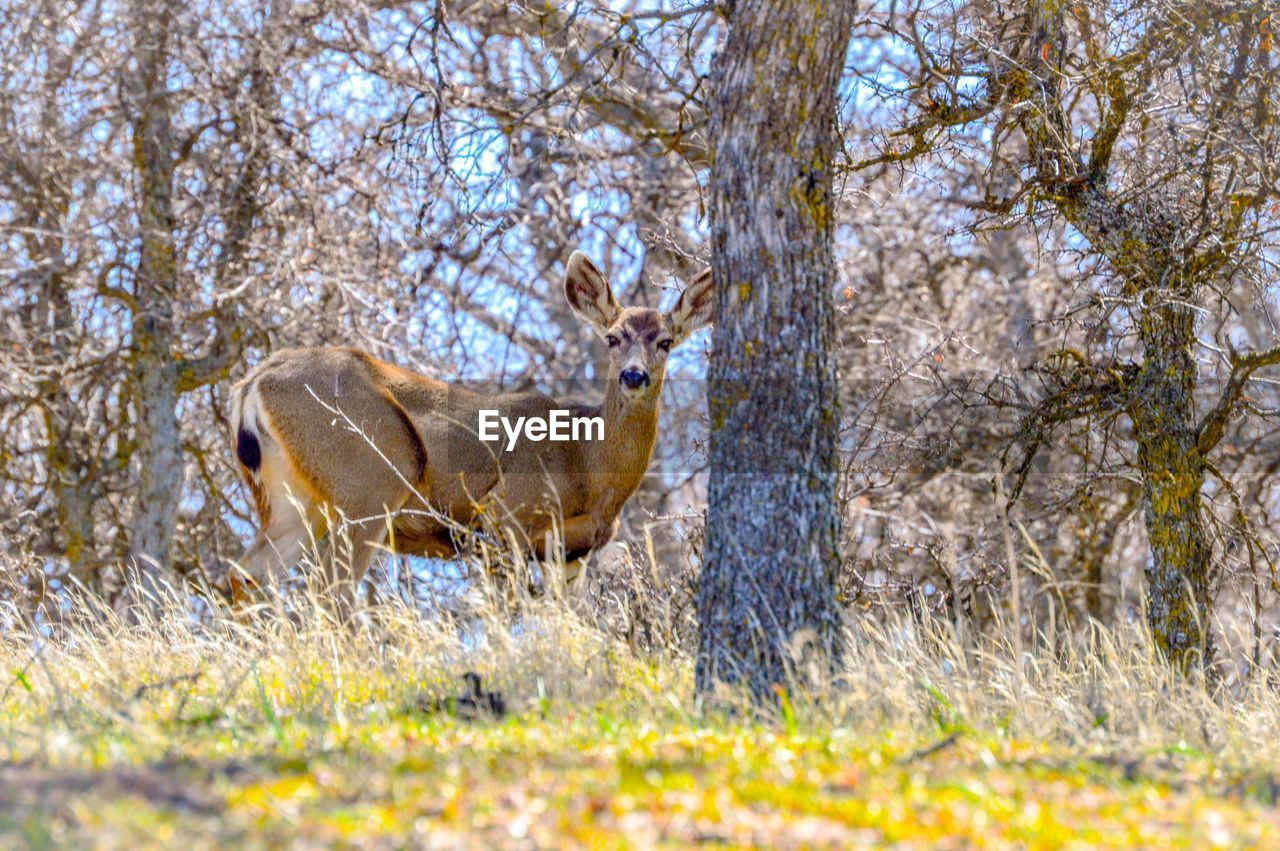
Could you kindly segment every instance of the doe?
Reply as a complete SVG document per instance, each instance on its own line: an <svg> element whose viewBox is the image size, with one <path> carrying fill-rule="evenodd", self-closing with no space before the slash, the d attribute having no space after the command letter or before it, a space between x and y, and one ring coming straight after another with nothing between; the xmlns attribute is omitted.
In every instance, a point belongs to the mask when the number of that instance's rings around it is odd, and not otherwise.
<svg viewBox="0 0 1280 851"><path fill-rule="evenodd" d="M575 251L567 263L564 294L572 310L609 343L610 374L602 404L582 406L535 392L482 394L412 372L352 348L296 348L276 352L249 373L233 390L231 422L237 455L254 497L262 529L231 574L232 594L241 601L251 588L275 580L299 559L312 536L321 537L334 517L346 518L351 534L351 555L339 566L332 529L325 564L348 589L357 588L376 549L386 542L398 553L446 558L457 556L455 528L475 525L489 506L503 535L527 542L535 558L549 559L548 540L558 531L570 580L584 558L607 543L615 533L621 509L636 490L650 462L658 426L659 398L669 351L712 319L712 293L710 269L691 281L670 313L639 307L620 307L606 278L584 254ZM577 416L603 419L603 440L519 441L513 446L482 442L476 432L481 410L510 419L549 416L566 408Z"/></svg>

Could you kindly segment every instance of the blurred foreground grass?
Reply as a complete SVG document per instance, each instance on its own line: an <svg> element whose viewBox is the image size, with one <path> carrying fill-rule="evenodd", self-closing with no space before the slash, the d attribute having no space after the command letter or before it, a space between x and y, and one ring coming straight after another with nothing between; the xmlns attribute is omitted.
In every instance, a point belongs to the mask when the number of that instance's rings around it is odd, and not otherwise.
<svg viewBox="0 0 1280 851"><path fill-rule="evenodd" d="M106 620L47 639L11 624L0 646L4 706L0 715L0 845L7 847L456 847L853 846L895 842L909 847L1104 846L1262 847L1280 842L1275 766L1280 718L1274 690L1260 686L1224 700L1169 677L1138 641L1098 631L1085 652L1068 646L1042 648L1017 677L999 647L965 653L947 633L906 624L855 629L845 689L816 707L800 700L770 719L701 710L694 704L690 660L676 651L642 660L561 607L545 604L529 613L515 638L495 621L463 642L456 627L387 607L355 637L317 617L255 624L197 623L175 611L133 628ZM432 710L435 699L460 690L460 673L473 668L507 697L506 718L471 722Z"/></svg>

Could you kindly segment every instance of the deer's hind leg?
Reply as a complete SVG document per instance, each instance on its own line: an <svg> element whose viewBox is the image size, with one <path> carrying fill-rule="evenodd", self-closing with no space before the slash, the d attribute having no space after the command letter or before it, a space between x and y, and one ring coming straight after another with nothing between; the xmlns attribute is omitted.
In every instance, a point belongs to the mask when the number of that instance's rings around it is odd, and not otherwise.
<svg viewBox="0 0 1280 851"><path fill-rule="evenodd" d="M388 537L394 514L409 497L407 491L397 495L398 503L386 503L376 506L370 501L362 505L361 513L355 517L331 518L329 535L323 559L324 577L328 592L336 605L339 617L349 621L355 609L361 583L373 559Z"/></svg>
<svg viewBox="0 0 1280 851"><path fill-rule="evenodd" d="M239 561L232 569L229 578L230 588L234 601L238 603L248 601L253 595L253 591L276 585L282 581L288 569L300 559L310 538L310 531L300 517L295 524L277 524L269 530L260 531Z"/></svg>
<svg viewBox="0 0 1280 851"><path fill-rule="evenodd" d="M240 560L232 568L228 576L231 594L236 603L247 602L263 589L280 584L323 528L317 503L303 482L291 468L286 457L275 444L268 444L262 448L260 465L251 480L263 525Z"/></svg>
<svg viewBox="0 0 1280 851"><path fill-rule="evenodd" d="M361 580L377 544L385 538L387 512L397 511L412 493L424 487L427 459L425 446L411 418L387 389L377 365L366 355L350 350L288 352L267 361L244 386L240 415L242 431L249 430L240 460L255 475L255 495L270 505L266 514L275 519L279 484L286 481L294 494L305 495L304 527L330 530L329 555L322 559L331 580L343 579L353 586ZM293 527L283 539L293 550L308 539ZM251 560L257 568L269 545L256 546ZM345 559L338 556L342 541L351 541ZM266 536L274 542L282 539L268 528Z"/></svg>

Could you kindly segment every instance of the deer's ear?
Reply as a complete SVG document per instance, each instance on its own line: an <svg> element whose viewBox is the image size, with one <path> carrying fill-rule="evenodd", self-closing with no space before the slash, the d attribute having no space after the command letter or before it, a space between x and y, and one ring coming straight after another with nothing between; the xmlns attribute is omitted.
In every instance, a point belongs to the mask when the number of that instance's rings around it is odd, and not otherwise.
<svg viewBox="0 0 1280 851"><path fill-rule="evenodd" d="M708 268L701 273L686 287L672 311L667 315L667 320L677 341L681 342L697 330L711 323L713 317L714 299L711 269Z"/></svg>
<svg viewBox="0 0 1280 851"><path fill-rule="evenodd" d="M575 251L568 261L564 281L565 296L574 313L591 325L598 333L603 334L616 320L620 309L607 280L597 267L581 251Z"/></svg>

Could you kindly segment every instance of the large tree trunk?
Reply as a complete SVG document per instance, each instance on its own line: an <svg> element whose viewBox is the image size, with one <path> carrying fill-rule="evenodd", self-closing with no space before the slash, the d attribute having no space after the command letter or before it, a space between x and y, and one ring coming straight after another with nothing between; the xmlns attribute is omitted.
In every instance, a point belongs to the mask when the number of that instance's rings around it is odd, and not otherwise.
<svg viewBox="0 0 1280 851"><path fill-rule="evenodd" d="M137 0L133 9L133 27L138 68L131 95L134 155L137 169L140 246L132 330L133 397L136 447L133 457L140 475L130 533L130 559L147 586L169 570L176 512L181 493L183 465L177 410L179 375L172 358L177 277L174 237L173 185L174 165L167 71L171 10L164 0Z"/></svg>
<svg viewBox="0 0 1280 851"><path fill-rule="evenodd" d="M832 347L834 336L831 165L836 146L834 108L850 31L854 4L793 0L744 0L733 5L727 44L716 62L712 126L711 221L717 314L708 393L711 424L709 502L704 565L699 588L700 643L697 670L698 688L707 694L718 680L743 685L760 701L776 700L775 687L814 671L824 678L839 666L841 620L834 587L840 557L837 497L839 407Z"/></svg>
<svg viewBox="0 0 1280 851"><path fill-rule="evenodd" d="M1146 567L1148 623L1157 647L1181 670L1211 659L1209 574L1213 554L1201 512L1201 493L1205 476L1205 462L1198 446L1199 435L1195 415L1196 366L1191 348L1195 339L1195 313L1188 303L1169 301L1148 308L1139 321L1139 334L1144 346L1144 362L1133 391L1130 413L1134 426L1151 554Z"/></svg>

